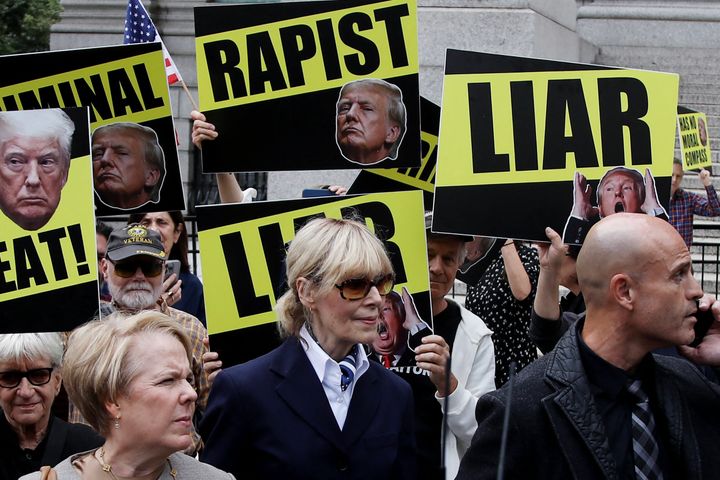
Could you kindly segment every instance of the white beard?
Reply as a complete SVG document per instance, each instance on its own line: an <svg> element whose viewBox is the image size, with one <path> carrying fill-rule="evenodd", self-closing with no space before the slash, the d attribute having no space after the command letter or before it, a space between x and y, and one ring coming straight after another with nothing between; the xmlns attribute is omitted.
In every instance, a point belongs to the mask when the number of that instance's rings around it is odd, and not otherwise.
<svg viewBox="0 0 720 480"><path fill-rule="evenodd" d="M158 296L153 290L152 285L146 281L135 281L125 285L123 288L116 287L112 282L108 282L109 291L113 299L118 306L130 310L138 311L153 308Z"/></svg>

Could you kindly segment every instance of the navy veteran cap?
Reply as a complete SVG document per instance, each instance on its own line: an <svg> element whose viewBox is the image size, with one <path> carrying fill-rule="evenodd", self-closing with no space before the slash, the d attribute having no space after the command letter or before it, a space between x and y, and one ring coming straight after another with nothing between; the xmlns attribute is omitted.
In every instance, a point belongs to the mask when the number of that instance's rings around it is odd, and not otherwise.
<svg viewBox="0 0 720 480"><path fill-rule="evenodd" d="M166 256L160 235L156 232L138 224L131 224L113 231L108 240L106 257L113 262L122 260L139 255L146 255L165 260Z"/></svg>

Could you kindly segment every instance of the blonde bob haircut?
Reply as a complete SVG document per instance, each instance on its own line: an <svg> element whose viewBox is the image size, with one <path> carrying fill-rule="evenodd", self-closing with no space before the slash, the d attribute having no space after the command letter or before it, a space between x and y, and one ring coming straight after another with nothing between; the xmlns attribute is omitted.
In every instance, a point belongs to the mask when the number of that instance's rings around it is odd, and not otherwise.
<svg viewBox="0 0 720 480"><path fill-rule="evenodd" d="M90 425L102 435L107 435L110 425L113 420L106 408L106 404L115 402L122 396L128 393L130 385L144 367L133 356L136 352L133 346L139 336L150 334L165 334L176 338L183 346L191 363L191 342L178 323L166 315L156 311L146 311L130 316L114 314L101 320L93 320L73 331L69 337L62 371L66 389L70 399Z"/></svg>
<svg viewBox="0 0 720 480"><path fill-rule="evenodd" d="M325 295L335 289L335 285L352 278L374 278L379 275L393 272L392 265L382 242L360 221L348 219L316 218L311 220L297 232L289 247L286 258L288 291L280 297L277 303L278 329L282 337L298 336L301 327L306 321L311 320L310 315L299 300L296 283L298 278L303 277L312 281L318 295Z"/></svg>

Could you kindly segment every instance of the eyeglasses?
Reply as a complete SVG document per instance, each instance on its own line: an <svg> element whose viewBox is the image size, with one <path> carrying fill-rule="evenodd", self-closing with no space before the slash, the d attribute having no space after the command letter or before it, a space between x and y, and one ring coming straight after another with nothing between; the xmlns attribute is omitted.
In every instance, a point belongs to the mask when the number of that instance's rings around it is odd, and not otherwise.
<svg viewBox="0 0 720 480"><path fill-rule="evenodd" d="M46 384L50 381L53 368L41 368L25 371L16 371L18 370L0 372L0 387L7 388L14 388L19 385L23 378L27 378L30 383L35 386L41 386Z"/></svg>
<svg viewBox="0 0 720 480"><path fill-rule="evenodd" d="M127 278L134 276L138 268L140 268L145 277L156 277L161 274L163 270L164 262L160 261L151 261L134 260L130 261L111 262L114 266L114 270L118 277Z"/></svg>
<svg viewBox="0 0 720 480"><path fill-rule="evenodd" d="M365 298L368 294L372 287L376 287L381 296L385 296L391 292L394 285L394 275L392 273L379 276L372 280L365 278L355 278L346 280L334 286L339 289L341 297L346 300L359 300Z"/></svg>

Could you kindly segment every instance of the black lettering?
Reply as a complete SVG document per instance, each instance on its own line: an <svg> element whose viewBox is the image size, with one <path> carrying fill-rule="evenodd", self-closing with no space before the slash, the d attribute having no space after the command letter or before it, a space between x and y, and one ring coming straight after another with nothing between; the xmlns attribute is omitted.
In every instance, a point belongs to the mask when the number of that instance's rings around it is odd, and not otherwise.
<svg viewBox="0 0 720 480"><path fill-rule="evenodd" d="M133 71L134 71L141 97L145 107L145 110L162 107L165 105L162 97L160 94L156 96L145 64L141 63L133 66Z"/></svg>
<svg viewBox="0 0 720 480"><path fill-rule="evenodd" d="M103 121L113 117L104 87L101 78L100 74L95 74L90 76L92 87L87 83L86 79L82 78L75 79L74 82L78 95L80 105L90 107L90 123L95 122L97 118L95 111Z"/></svg>
<svg viewBox="0 0 720 480"><path fill-rule="evenodd" d="M417 178L424 181L431 181L431 179L434 175L437 159L437 144L433 144L431 149L427 160L423 166L419 176ZM422 144L427 143L423 141ZM424 154L422 158L425 158ZM427 145L430 147L430 144Z"/></svg>
<svg viewBox="0 0 720 480"><path fill-rule="evenodd" d="M688 118L691 130L692 129L697 129L697 122L696 117L692 116L688 117Z"/></svg>
<svg viewBox="0 0 720 480"><path fill-rule="evenodd" d="M360 54L352 54L344 56L345 64L349 72L355 75L367 75L377 70L380 65L380 58L378 50L375 44L369 39L358 34L355 29L356 25L358 31L372 30L373 26L372 20L367 14L360 12L352 12L342 17L338 24L338 32L343 43L348 46L357 50ZM360 55L361 53L363 57L362 61Z"/></svg>
<svg viewBox="0 0 720 480"><path fill-rule="evenodd" d="M318 38L327 80L334 80L342 77L333 25L331 19L322 19L317 22L317 28Z"/></svg>
<svg viewBox="0 0 720 480"><path fill-rule="evenodd" d="M519 171L538 170L538 153L536 133L536 126L534 110L534 99L533 86L531 81L519 81L510 83L514 146L515 162L515 168Z"/></svg>
<svg viewBox="0 0 720 480"><path fill-rule="evenodd" d="M495 152L491 89L490 83L468 83L469 112L473 173L503 172L510 171L509 153L498 154Z"/></svg>
<svg viewBox="0 0 720 480"><path fill-rule="evenodd" d="M127 109L129 108L131 112L135 113L143 111L143 107L130 79L125 69L118 69L107 72L110 96L112 100L114 115L117 117L128 114Z"/></svg>
<svg viewBox="0 0 720 480"><path fill-rule="evenodd" d="M251 95L265 93L265 83L269 82L270 86L273 91L279 90L287 88L283 72L272 43L272 40L268 32L260 32L247 35L246 40L247 42L249 89Z"/></svg>
<svg viewBox="0 0 720 480"><path fill-rule="evenodd" d="M624 129L627 129L630 141L631 153L631 160L633 165L648 165L652 164L651 151L650 130L648 125L641 119L648 113L648 100L647 91L640 80L632 78L607 78L598 80L598 95L601 130L601 138L603 162L603 166L621 166L626 164L624 149ZM623 110L623 95L626 99L627 109Z"/></svg>
<svg viewBox="0 0 720 480"><path fill-rule="evenodd" d="M272 310L271 304L268 295L263 295L259 297L255 296L252 277L246 255L244 244L241 233L237 232L220 236L220 239L228 268L228 272L238 315L242 318L256 314L268 312Z"/></svg>
<svg viewBox="0 0 720 480"><path fill-rule="evenodd" d="M8 95L8 96L3 97L3 102L6 111L14 111L19 110L16 98L12 95Z"/></svg>
<svg viewBox="0 0 720 480"><path fill-rule="evenodd" d="M288 78L288 82L291 87L301 86L305 84L302 62L313 57L317 50L315 42L313 30L307 25L296 25L288 27L281 28L279 32L282 44Z"/></svg>
<svg viewBox="0 0 720 480"><path fill-rule="evenodd" d="M235 43L229 40L220 40L203 44L213 96L215 102L231 99L226 78L230 81L230 87L232 90L232 98L247 97L247 89L244 75L242 71L238 66L240 62L240 56L239 51Z"/></svg>
<svg viewBox="0 0 720 480"><path fill-rule="evenodd" d="M62 82L57 85L59 91L63 102L63 106L68 107L77 107L78 105L77 101L70 82Z"/></svg>
<svg viewBox="0 0 720 480"><path fill-rule="evenodd" d="M358 212L365 220L365 224L370 218L374 227L374 234L384 243L395 272L395 284L402 284L407 282L407 277L405 269L401 250L396 243L392 241L395 233L394 219L391 211L389 207L381 202L374 201L360 204L349 207L342 208L341 213L344 218Z"/></svg>
<svg viewBox="0 0 720 480"><path fill-rule="evenodd" d="M5 272L12 272L12 267L10 262L6 260L2 260L0 257L0 294L15 291L17 288L15 281L9 281L6 279ZM0 243L0 253L7 251L7 246L6 242L2 241Z"/></svg>
<svg viewBox="0 0 720 480"><path fill-rule="evenodd" d="M547 103L543 163L543 169L566 169L567 153L573 152L575 156L575 163L578 168L598 167L598 160L594 145L590 121L581 81L577 79L549 80L548 85ZM571 136L565 136L566 126L566 112L570 124Z"/></svg>
<svg viewBox="0 0 720 480"><path fill-rule="evenodd" d="M273 224L258 227L258 231L263 247L267 267L274 293L275 298L278 299L288 288L286 274L286 254L285 243L283 239L281 229L279 223L271 223Z"/></svg>
<svg viewBox="0 0 720 480"><path fill-rule="evenodd" d="M61 106L54 88L53 85L41 87L37 90L38 96L37 98L33 90L19 93L18 96L21 104L25 110L47 108L58 108Z"/></svg>
<svg viewBox="0 0 720 480"><path fill-rule="evenodd" d="M42 285L48 283L48 280L37 252L31 236L16 238L13 242L13 247L14 251L17 288L22 289L30 287L30 279L33 279L36 286Z"/></svg>
<svg viewBox="0 0 720 480"><path fill-rule="evenodd" d="M407 4L403 4L375 10L374 14L375 20L379 22L385 22L385 25L392 63L394 68L404 67L409 65L408 56L406 48L401 17L409 16L409 12Z"/></svg>
<svg viewBox="0 0 720 480"><path fill-rule="evenodd" d="M54 278L56 281L68 279L68 275L63 254L62 247L60 240L66 236L64 228L59 228L43 232L38 234L38 240L42 243L46 243L50 255Z"/></svg>
<svg viewBox="0 0 720 480"><path fill-rule="evenodd" d="M79 224L74 224L67 227L67 229L77 264L77 270L79 275L85 275L90 273L90 269L87 261L82 234L81 225Z"/></svg>

